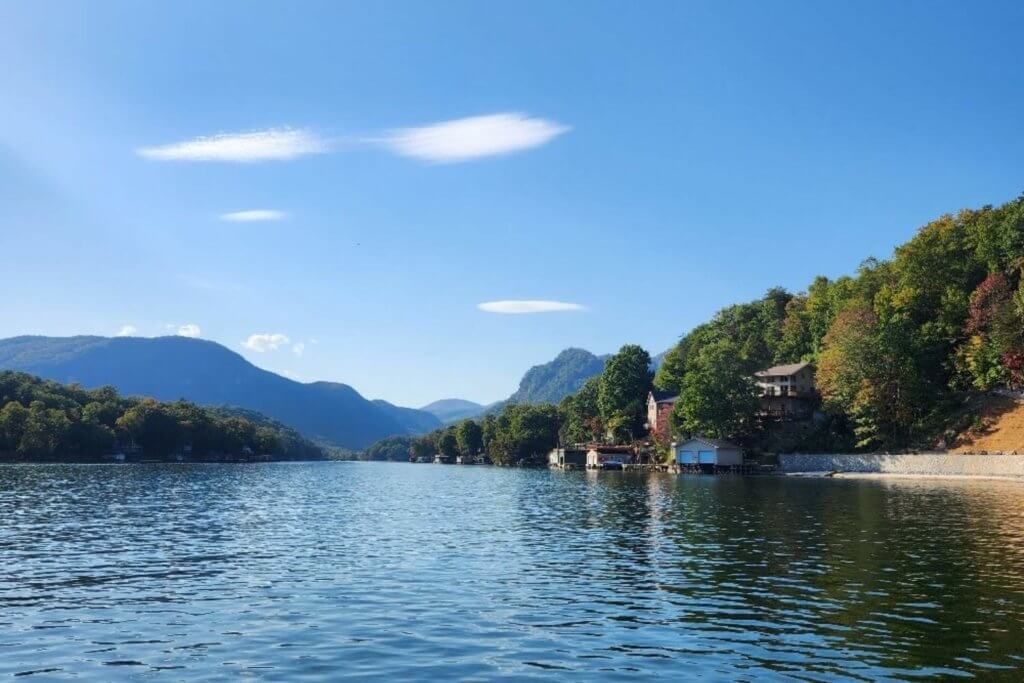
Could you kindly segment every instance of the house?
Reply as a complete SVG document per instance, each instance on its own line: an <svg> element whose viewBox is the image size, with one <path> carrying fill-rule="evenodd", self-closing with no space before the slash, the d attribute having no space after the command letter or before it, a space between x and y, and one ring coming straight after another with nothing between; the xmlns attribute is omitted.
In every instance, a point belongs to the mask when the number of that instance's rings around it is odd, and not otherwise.
<svg viewBox="0 0 1024 683"><path fill-rule="evenodd" d="M669 437L669 422L668 418L679 398L676 392L653 390L649 392L647 403L647 423L649 432L653 435L665 438Z"/></svg>
<svg viewBox="0 0 1024 683"><path fill-rule="evenodd" d="M743 465L743 452L740 447L727 441L703 437L694 437L688 440L671 444L672 451L676 465L692 467L697 466L724 467Z"/></svg>
<svg viewBox="0 0 1024 683"><path fill-rule="evenodd" d="M810 362L797 363L775 366L755 373L755 381L761 392L760 401L760 411L763 416L787 419L805 419L811 416L813 409L813 401L817 395L815 387L815 368Z"/></svg>
<svg viewBox="0 0 1024 683"><path fill-rule="evenodd" d="M556 448L549 452L548 457L548 463L550 467L565 469L576 468L583 468L587 463L587 449L582 447L577 447L573 448Z"/></svg>
<svg viewBox="0 0 1024 683"><path fill-rule="evenodd" d="M592 469L601 469L616 468L620 469L625 465L631 463L633 459L633 453L632 448L625 446L593 446L587 451L586 458L586 467Z"/></svg>

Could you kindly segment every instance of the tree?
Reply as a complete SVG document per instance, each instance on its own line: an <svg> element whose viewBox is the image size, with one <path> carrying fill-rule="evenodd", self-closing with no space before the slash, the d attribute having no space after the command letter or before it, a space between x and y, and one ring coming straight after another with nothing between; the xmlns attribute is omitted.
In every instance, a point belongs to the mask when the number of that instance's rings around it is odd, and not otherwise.
<svg viewBox="0 0 1024 683"><path fill-rule="evenodd" d="M680 342L666 353L654 377L653 384L658 390L678 392L681 388L686 369L686 357L687 337L684 337Z"/></svg>
<svg viewBox="0 0 1024 683"><path fill-rule="evenodd" d="M124 413L116 422L117 427L127 435L133 443L142 448L144 452L154 455L166 456L182 444L183 434L181 427L168 410L152 399L145 399Z"/></svg>
<svg viewBox="0 0 1024 683"><path fill-rule="evenodd" d="M432 438L428 436L430 435L417 438L412 442L409 448L409 457L414 460L427 459L431 458L436 452L435 446Z"/></svg>
<svg viewBox="0 0 1024 683"><path fill-rule="evenodd" d="M607 361L598 385L597 405L604 425L619 439L631 440L643 433L643 426L646 419L646 403L647 395L652 385L652 375L650 369L651 359L647 351L636 345L626 345Z"/></svg>
<svg viewBox="0 0 1024 683"><path fill-rule="evenodd" d="M17 450L22 438L28 417L28 409L18 402L12 401L0 408L0 452L13 452Z"/></svg>
<svg viewBox="0 0 1024 683"><path fill-rule="evenodd" d="M483 416L482 427L482 447L485 452L489 452L489 444L494 441L497 431L497 416L491 412Z"/></svg>
<svg viewBox="0 0 1024 683"><path fill-rule="evenodd" d="M51 456L57 453L65 441L72 424L66 414L62 410L47 408L42 401L36 400L31 403L24 424L22 436L17 449L19 453L35 456Z"/></svg>
<svg viewBox="0 0 1024 683"><path fill-rule="evenodd" d="M752 378L737 361L739 351L734 342L724 339L705 347L692 359L689 372L685 375L679 398L670 416L670 424L675 432L692 435L702 435L715 438L740 439L753 432L758 403L758 390Z"/></svg>
<svg viewBox="0 0 1024 683"><path fill-rule="evenodd" d="M437 436L435 445L438 452L446 457L454 457L458 451L458 443L454 427L449 427L440 431Z"/></svg>
<svg viewBox="0 0 1024 683"><path fill-rule="evenodd" d="M599 440L603 437L604 430L598 406L598 398L600 378L596 377L588 380L578 392L563 399L559 407L559 416L561 423L559 434L559 442L563 445L568 445Z"/></svg>
<svg viewBox="0 0 1024 683"><path fill-rule="evenodd" d="M914 365L913 335L896 322L883 321L872 311L862 308L850 308L837 317L825 338L817 376L817 382L827 410L844 413L852 419L858 447L903 447L912 441L915 429L926 411L928 404L921 372Z"/></svg>
<svg viewBox="0 0 1024 683"><path fill-rule="evenodd" d="M464 456L474 456L483 450L483 431L479 424L472 420L465 420L457 426L455 435L459 452Z"/></svg>
<svg viewBox="0 0 1024 683"><path fill-rule="evenodd" d="M545 462L546 454L557 445L559 425L557 407L550 405L541 405L513 404L507 406L496 420L494 437L488 446L488 452L494 464L509 465L539 465Z"/></svg>

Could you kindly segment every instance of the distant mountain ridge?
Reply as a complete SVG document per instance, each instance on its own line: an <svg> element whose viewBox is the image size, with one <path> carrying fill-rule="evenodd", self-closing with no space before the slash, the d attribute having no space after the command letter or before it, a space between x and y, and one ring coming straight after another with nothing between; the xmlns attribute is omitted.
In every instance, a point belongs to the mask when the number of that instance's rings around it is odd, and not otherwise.
<svg viewBox="0 0 1024 683"><path fill-rule="evenodd" d="M472 401L461 399L443 399L433 402L419 409L432 414L445 423L456 421L477 415L485 411L487 406Z"/></svg>
<svg viewBox="0 0 1024 683"><path fill-rule="evenodd" d="M123 394L149 396L163 401L184 398L203 405L230 406L253 410L286 424L307 436L342 448L361 449L386 436L422 433L441 426L441 420L428 412L395 406L385 401L370 401L346 384L331 382L300 383L254 366L240 355L214 342L177 336L152 338L80 336L72 337L23 336L0 340L0 368L26 372L64 383L78 383L88 388L112 384Z"/></svg>

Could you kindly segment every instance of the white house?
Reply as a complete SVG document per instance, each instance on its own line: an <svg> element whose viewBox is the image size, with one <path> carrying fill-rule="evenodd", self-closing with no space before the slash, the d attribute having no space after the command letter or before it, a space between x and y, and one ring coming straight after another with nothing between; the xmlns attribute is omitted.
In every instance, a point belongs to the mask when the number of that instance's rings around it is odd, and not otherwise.
<svg viewBox="0 0 1024 683"><path fill-rule="evenodd" d="M743 464L743 451L739 446L723 440L700 437L695 437L685 441L671 444L676 464L688 466L707 465L725 467Z"/></svg>

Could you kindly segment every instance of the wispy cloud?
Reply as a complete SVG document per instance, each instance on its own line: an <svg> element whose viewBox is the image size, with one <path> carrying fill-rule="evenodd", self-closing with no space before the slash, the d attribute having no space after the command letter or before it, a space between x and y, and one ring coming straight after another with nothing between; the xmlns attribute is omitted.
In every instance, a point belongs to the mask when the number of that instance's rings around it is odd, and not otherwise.
<svg viewBox="0 0 1024 683"><path fill-rule="evenodd" d="M137 153L144 158L161 161L205 161L250 163L265 161L284 161L328 151L329 143L324 139L307 129L275 128L244 133L226 133L158 146L137 149Z"/></svg>
<svg viewBox="0 0 1024 683"><path fill-rule="evenodd" d="M584 306L574 303L546 300L501 300L497 301L485 302L478 304L478 309L486 312L502 314L527 314L584 310Z"/></svg>
<svg viewBox="0 0 1024 683"><path fill-rule="evenodd" d="M539 146L568 131L569 127L550 120L530 117L524 114L511 112L465 118L419 127L399 129L388 134L383 141L393 151L402 155L436 163L446 163L467 161L484 157L506 154Z"/></svg>
<svg viewBox="0 0 1024 683"><path fill-rule="evenodd" d="M279 221L287 218L287 214L283 211L267 209L254 209L225 213L220 215L221 220L231 222L250 222Z"/></svg>
<svg viewBox="0 0 1024 683"><path fill-rule="evenodd" d="M135 326L131 325L123 325L119 330L115 336L122 337L137 336L138 330Z"/></svg>
<svg viewBox="0 0 1024 683"><path fill-rule="evenodd" d="M361 144L380 145L400 155L434 163L453 163L506 154L541 146L572 129L557 122L517 112L502 112L493 114L456 119L417 127L402 128L363 137L329 138L309 129L283 127L239 133L223 133L167 144L140 148L135 151L144 158L160 161L223 162L250 163L268 161L285 161L332 151L343 145ZM284 214L268 210L254 210L222 215L223 220L279 220Z"/></svg>
<svg viewBox="0 0 1024 683"><path fill-rule="evenodd" d="M179 336L194 338L200 337L201 331L199 325L192 323L187 323L178 327L176 334Z"/></svg>
<svg viewBox="0 0 1024 683"><path fill-rule="evenodd" d="M258 352L263 352L276 350L281 347L288 344L290 340L285 334L279 333L262 333L250 335L247 340L242 343L243 347Z"/></svg>
<svg viewBox="0 0 1024 683"><path fill-rule="evenodd" d="M304 354L305 348L305 344L302 342L296 342L292 347L292 351L295 355L300 357Z"/></svg>

